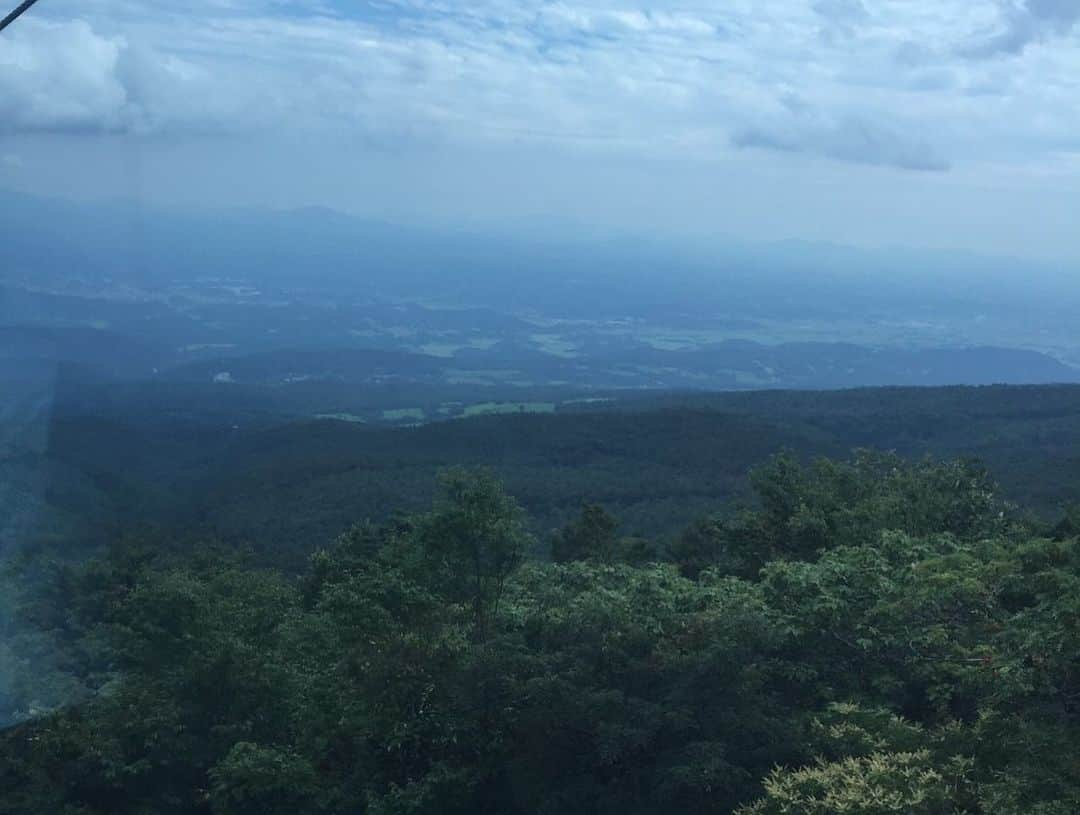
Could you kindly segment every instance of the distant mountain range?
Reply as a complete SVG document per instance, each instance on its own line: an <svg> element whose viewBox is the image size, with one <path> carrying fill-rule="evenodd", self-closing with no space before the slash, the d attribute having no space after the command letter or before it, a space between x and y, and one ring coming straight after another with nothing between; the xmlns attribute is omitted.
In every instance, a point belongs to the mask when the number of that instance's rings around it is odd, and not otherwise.
<svg viewBox="0 0 1080 815"><path fill-rule="evenodd" d="M120 380L284 386L315 380L356 385L392 382L431 385L577 389L665 389L843 388L856 386L1074 382L1080 377L1080 343L1072 317L1080 311L1080 288L1048 272L961 254L910 251L873 252L816 244L788 243L760 246L674 247L643 239L552 242L373 223L319 208L287 212L169 213L129 203L77 204L0 192L0 212L7 228L0 246L0 365L6 373L63 362L86 375Z"/></svg>
<svg viewBox="0 0 1080 815"><path fill-rule="evenodd" d="M6 226L0 261L7 273L30 280L61 275L153 288L165 282L211 278L240 279L287 290L349 291L377 297L442 298L509 311L528 311L589 319L630 315L644 318L728 314L785 316L922 313L1006 313L1026 305L1060 313L1080 305L1074 270L958 252L905 249L867 250L821 243L790 241L768 244L706 243L675 245L644 236L564 240L385 224L324 209L181 212L160 210L133 202L72 203L0 191L0 216Z"/></svg>

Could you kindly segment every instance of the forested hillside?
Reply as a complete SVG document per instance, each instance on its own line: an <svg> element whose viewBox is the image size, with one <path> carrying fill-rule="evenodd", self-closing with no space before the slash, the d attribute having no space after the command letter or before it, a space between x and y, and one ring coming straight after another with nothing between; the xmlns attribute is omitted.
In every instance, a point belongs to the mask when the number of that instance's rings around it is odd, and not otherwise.
<svg viewBox="0 0 1080 815"><path fill-rule="evenodd" d="M138 522L167 527L171 537L188 542L212 539L259 550L266 562L298 569L315 545L342 532L355 519L386 520L396 510L417 511L431 503L435 470L456 465L491 467L531 515L530 530L542 538L574 516L583 501L602 504L620 518L624 533L669 540L698 517L727 511L748 499L747 469L785 448L804 456L846 457L856 447L894 450L906 457L973 457L985 462L1009 499L1050 520L1080 493L1080 388L1064 386L914 389L659 396L644 394L568 404L549 414L492 415L392 429L339 419L298 420L292 412L265 410L255 419L246 405L223 405L201 391L168 396L182 410L166 411L160 402L126 405L127 390L118 395L120 409L100 397L85 401L61 394L47 428L45 459L57 475L52 482L36 477L37 495L59 514L85 518L83 536L100 540Z"/></svg>
<svg viewBox="0 0 1080 815"><path fill-rule="evenodd" d="M1066 815L1080 808L1080 622L1080 400L1072 387L991 388L643 395L565 405L553 413L480 416L399 428L265 411L256 422L197 397L175 414L57 394L46 426L27 425L8 439L5 591L0 606L0 813L207 815L381 813L608 813Z"/></svg>
<svg viewBox="0 0 1080 815"><path fill-rule="evenodd" d="M286 575L220 549L178 553L152 539L118 541L86 564L57 569L19 600L16 618L38 633L19 637L13 657L24 670L11 687L18 709L40 715L0 735L0 811L12 813L282 815L345 813L637 813L1066 815L1080 809L1080 552L1075 521L1037 530L1004 501L983 469L955 461L906 464L899 458L866 452L846 462L775 457L752 471L754 507L690 527L671 545L620 535L617 518L589 504L550 541L551 557L539 557L522 508L487 471L445 470L432 505L383 524L361 523L317 551L299 576ZM47 713L49 691L82 700Z"/></svg>

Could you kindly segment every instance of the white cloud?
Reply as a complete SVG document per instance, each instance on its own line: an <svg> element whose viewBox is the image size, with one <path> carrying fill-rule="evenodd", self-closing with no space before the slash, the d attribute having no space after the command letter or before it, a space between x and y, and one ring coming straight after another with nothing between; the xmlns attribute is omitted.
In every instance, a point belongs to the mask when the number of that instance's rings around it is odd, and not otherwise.
<svg viewBox="0 0 1080 815"><path fill-rule="evenodd" d="M169 129L196 130L221 130L237 124L237 114L243 112L233 103L222 104L229 82L219 83L209 65L187 62L173 54L156 52L151 45L133 44L122 34L101 35L82 19L58 22L29 19L21 21L0 49L0 132L150 133ZM237 102L250 96L250 87L238 88Z"/></svg>
<svg viewBox="0 0 1080 815"><path fill-rule="evenodd" d="M441 0L394 0L361 6L328 0L284 3L271 0L197 0L182 7L157 0L61 0L19 23L0 51L0 130L231 134L347 130L365 144L532 143L634 155L716 158L746 145L910 169L938 169L969 160L1012 162L1037 150L1041 161L1080 129L1080 113L1064 101L1079 91L1080 52L1074 45L1077 0L895 2L870 4L860 0L734 0L730 3L660 2L648 6L628 0L485 0L464 4ZM969 60L959 54L976 43L990 56L1012 53L1010 69L1002 73L998 59ZM796 114L776 102L795 92L813 114ZM994 37L1021 37L1016 46ZM71 17L84 13L94 26Z"/></svg>
<svg viewBox="0 0 1080 815"><path fill-rule="evenodd" d="M124 42L119 38L107 38L96 35L85 22L77 20L63 23L47 23L27 20L11 30L0 51L0 126L9 129L44 130L116 129L122 126L127 98L125 89L116 77L116 68Z"/></svg>
<svg viewBox="0 0 1080 815"><path fill-rule="evenodd" d="M736 131L733 140L739 148L753 148L794 153L805 153L853 163L920 171L946 171L950 164L929 144L919 137L872 119L849 116L833 120L820 115L792 112L790 116L745 127Z"/></svg>

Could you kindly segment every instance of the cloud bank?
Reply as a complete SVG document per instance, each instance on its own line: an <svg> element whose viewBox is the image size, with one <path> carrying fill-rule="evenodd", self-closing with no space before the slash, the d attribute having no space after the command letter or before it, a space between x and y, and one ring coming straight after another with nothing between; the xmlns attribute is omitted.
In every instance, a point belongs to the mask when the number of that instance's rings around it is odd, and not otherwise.
<svg viewBox="0 0 1080 815"><path fill-rule="evenodd" d="M1076 31L1080 5L1074 0L967 0L868 4L859 0L762 0L756 3L643 5L615 0L586 3L488 0L467 4L403 0L369 3L238 0L184 4L58 0L10 28L0 49L0 127L9 132L218 133L351 128L365 144L464 142L475 145L518 141L655 156L714 156L754 147L857 164L940 171L974 155L1003 156L1059 137L1080 125L1080 114L1048 103L1076 87L1080 69ZM974 96L996 97L994 114L1008 115L1013 132L987 127ZM795 115L778 101L796 94L815 114ZM1032 61L1004 73L997 66L1004 59ZM1039 71L1055 70L1054 82L1039 82ZM1024 128L1039 112L1039 127Z"/></svg>
<svg viewBox="0 0 1080 815"><path fill-rule="evenodd" d="M980 60L999 56L1020 54L1031 45L1042 43L1055 38L1066 39L1080 19L1080 3L1075 0L1027 0L1019 3L1006 2L1001 5L1001 19L995 31L962 48L960 54Z"/></svg>

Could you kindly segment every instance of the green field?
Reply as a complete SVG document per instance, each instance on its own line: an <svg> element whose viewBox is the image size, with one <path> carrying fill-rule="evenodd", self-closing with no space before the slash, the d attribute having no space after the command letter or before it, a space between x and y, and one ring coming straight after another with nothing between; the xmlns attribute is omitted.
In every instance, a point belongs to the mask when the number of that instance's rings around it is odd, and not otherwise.
<svg viewBox="0 0 1080 815"><path fill-rule="evenodd" d="M359 423L366 423L367 420L357 415L349 413L326 413L322 414L316 414L315 419L332 420Z"/></svg>
<svg viewBox="0 0 1080 815"><path fill-rule="evenodd" d="M489 402L466 406L463 415L467 417L486 415L525 413L554 413L556 406L553 402L512 402L502 403Z"/></svg>
<svg viewBox="0 0 1080 815"><path fill-rule="evenodd" d="M423 421L425 418L425 413L423 409L418 407L406 408L383 410L382 415L383 419L389 421L397 421L410 420Z"/></svg>

